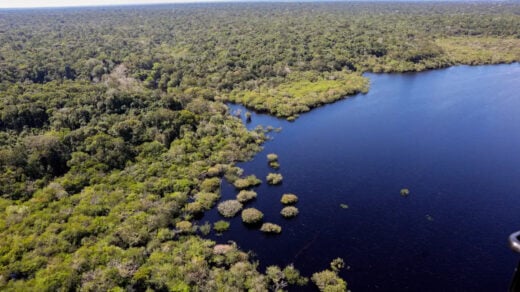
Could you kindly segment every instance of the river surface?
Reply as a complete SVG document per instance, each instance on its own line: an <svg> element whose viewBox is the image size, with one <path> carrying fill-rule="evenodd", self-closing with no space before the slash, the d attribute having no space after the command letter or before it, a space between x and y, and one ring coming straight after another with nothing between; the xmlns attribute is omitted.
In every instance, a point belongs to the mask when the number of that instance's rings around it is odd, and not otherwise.
<svg viewBox="0 0 520 292"><path fill-rule="evenodd" d="M258 199L247 205L264 211L265 221L280 224L284 230L278 236L267 236L242 224L239 217L231 219L231 229L221 236L210 236L219 243L233 240L244 250L253 250L260 263L260 269L273 264L283 266L292 263L306 276L328 267L331 259L343 257L348 267L339 273L348 283L348 289L356 291L506 291L514 269L520 257L508 249L507 240L510 233L520 229L520 63L508 65L467 67L463 66L412 74L367 74L371 81L370 91L311 111L292 123L266 115L254 114L248 127L253 128L258 124L284 128L280 133L270 133L273 138L253 160L239 165L247 174L254 174L265 181L265 175L274 171L267 166L266 153L278 153L284 180L281 186L269 186L265 183L255 189L258 193ZM282 206L279 201L282 193L296 193L299 197L299 216L287 221L279 215ZM223 200L234 198L237 192L228 183L222 188ZM214 221L222 219L213 209L202 220ZM409 188L410 194L407 198L400 195L401 188ZM241 106L230 105L233 111Z"/></svg>

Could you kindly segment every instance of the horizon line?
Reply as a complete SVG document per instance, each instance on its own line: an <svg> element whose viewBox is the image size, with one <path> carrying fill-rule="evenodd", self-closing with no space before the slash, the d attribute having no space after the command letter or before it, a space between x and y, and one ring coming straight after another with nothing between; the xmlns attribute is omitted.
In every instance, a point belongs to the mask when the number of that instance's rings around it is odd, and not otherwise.
<svg viewBox="0 0 520 292"><path fill-rule="evenodd" d="M57 4L55 0L48 5L41 5L39 0L35 5L27 4L8 6L10 4L3 5L0 0L0 10L12 10L35 9L71 8L92 8L138 6L154 6L161 5L184 4L209 4L218 3L222 4L227 3L259 3L272 2L287 3L320 2L432 2L436 3L443 2L486 2L493 3L516 2L512 0L442 0L438 1L432 0L295 0L216 0L160 0L149 2L138 0L135 2L130 2L123 0L118 0L112 3L103 3L99 0L93 0L100 3L94 3L86 4L82 1L79 3L69 3Z"/></svg>

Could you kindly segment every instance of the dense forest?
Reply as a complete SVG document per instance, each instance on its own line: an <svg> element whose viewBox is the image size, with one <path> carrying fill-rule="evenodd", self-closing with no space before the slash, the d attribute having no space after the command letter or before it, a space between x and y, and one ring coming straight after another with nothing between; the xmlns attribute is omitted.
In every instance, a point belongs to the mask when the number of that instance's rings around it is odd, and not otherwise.
<svg viewBox="0 0 520 292"><path fill-rule="evenodd" d="M310 109L369 89L369 82L361 73L419 71L461 64L488 64L520 61L520 3L390 3L336 2L332 3L267 3L167 5L138 7L22 10L0 10L0 238L0 291L200 291L283 290L309 282L291 265L259 271L253 258L234 244L218 244L204 238L209 232L225 231L226 222L197 226L193 220L219 203L221 181L246 181L250 176L234 164L252 158L269 136L269 128L260 128L250 131L227 109L226 102L241 103L249 108L292 120ZM346 291L346 283L337 273L343 262L337 259L313 275L306 275L321 291Z"/></svg>

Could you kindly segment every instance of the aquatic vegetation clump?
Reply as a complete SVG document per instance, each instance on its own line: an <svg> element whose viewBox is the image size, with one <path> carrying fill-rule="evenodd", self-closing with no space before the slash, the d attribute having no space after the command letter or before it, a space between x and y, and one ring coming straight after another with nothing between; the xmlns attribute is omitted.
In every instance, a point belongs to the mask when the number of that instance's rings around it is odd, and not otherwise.
<svg viewBox="0 0 520 292"><path fill-rule="evenodd" d="M267 155L268 165L274 169L278 169L280 166L279 162L278 161L278 155L273 153L271 153Z"/></svg>
<svg viewBox="0 0 520 292"><path fill-rule="evenodd" d="M344 280L340 278L336 272L329 270L324 270L326 271L319 272L312 275L311 279L320 291L326 292L325 291L329 292L338 291L338 292L343 291L347 291L347 284Z"/></svg>
<svg viewBox="0 0 520 292"><path fill-rule="evenodd" d="M261 184L261 180L256 177L255 175L251 175L244 178L240 178L236 180L235 181L233 184L237 189L245 189L253 187Z"/></svg>
<svg viewBox="0 0 520 292"><path fill-rule="evenodd" d="M219 220L213 224L213 230L219 234L220 234L228 230L230 226L230 223L226 221L222 220Z"/></svg>
<svg viewBox="0 0 520 292"><path fill-rule="evenodd" d="M349 205L347 204L342 203L341 205L340 203L340 207L343 209L348 209L349 207Z"/></svg>
<svg viewBox="0 0 520 292"><path fill-rule="evenodd" d="M267 154L268 163L269 162L279 161L278 160L278 155L273 153L269 153L271 154Z"/></svg>
<svg viewBox="0 0 520 292"><path fill-rule="evenodd" d="M401 189L400 192L401 196L405 197L409 196L410 192L409 189L405 188Z"/></svg>
<svg viewBox="0 0 520 292"><path fill-rule="evenodd" d="M254 208L247 208L249 209L244 209L241 214L242 219L244 223L251 224L257 223L261 221L263 221L262 220L264 216L262 212Z"/></svg>
<svg viewBox="0 0 520 292"><path fill-rule="evenodd" d="M237 200L241 203L245 203L254 199L257 197L257 193L255 191L249 190L241 190L237 195Z"/></svg>
<svg viewBox="0 0 520 292"><path fill-rule="evenodd" d="M211 225L210 223L206 221L206 222L198 227L198 229L201 233L203 235L208 235L210 233L211 229Z"/></svg>
<svg viewBox="0 0 520 292"><path fill-rule="evenodd" d="M288 218L292 218L298 215L299 212L297 208L293 206L288 206L283 208L280 213L283 217Z"/></svg>
<svg viewBox="0 0 520 292"><path fill-rule="evenodd" d="M283 194L280 201L281 201L282 204L286 205L290 205L295 204L298 202L298 198L295 194L289 193L287 194Z"/></svg>
<svg viewBox="0 0 520 292"><path fill-rule="evenodd" d="M279 225L271 223L265 223L261 226L260 231L267 233L273 233L277 234L281 233L282 229Z"/></svg>
<svg viewBox="0 0 520 292"><path fill-rule="evenodd" d="M287 266L282 270L277 266L271 266L267 267L266 271L266 275L269 282L269 286L271 287L272 291L287 291L284 289L288 284L292 285L305 286L308 282L308 278L301 276L299 271L291 264Z"/></svg>
<svg viewBox="0 0 520 292"><path fill-rule="evenodd" d="M271 168L275 169L279 169L280 167L280 165L278 161L271 161L273 162L269 162L268 164Z"/></svg>
<svg viewBox="0 0 520 292"><path fill-rule="evenodd" d="M267 182L272 185L277 185L282 183L283 177L281 174L277 173L269 173L266 178Z"/></svg>
<svg viewBox="0 0 520 292"><path fill-rule="evenodd" d="M223 216L228 218L233 217L243 208L243 206L239 201L235 200L228 200L220 203L217 208L218 212Z"/></svg>

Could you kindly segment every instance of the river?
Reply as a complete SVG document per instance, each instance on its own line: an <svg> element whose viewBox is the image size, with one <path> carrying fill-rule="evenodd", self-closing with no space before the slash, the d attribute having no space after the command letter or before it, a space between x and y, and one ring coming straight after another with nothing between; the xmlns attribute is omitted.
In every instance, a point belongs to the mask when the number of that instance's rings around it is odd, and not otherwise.
<svg viewBox="0 0 520 292"><path fill-rule="evenodd" d="M264 211L266 221L280 224L284 230L278 236L267 236L242 224L239 216L231 220L231 229L221 236L210 236L219 243L233 240L244 250L253 250L260 263L260 269L273 264L284 266L292 262L306 276L326 268L335 257L343 257L348 267L339 273L348 283L348 288L355 291L506 291L519 257L507 248L507 236L520 228L520 63L507 65L481 66L459 66L446 69L406 74L367 74L371 81L370 91L305 113L293 123L263 114L253 114L249 129L259 124L284 128L280 133L271 133L272 139L252 161L239 164L247 174L254 174L265 181L265 175L274 171L267 166L266 153L278 153L284 180L281 186L270 186L265 183L256 188L259 197L248 205ZM282 206L279 200L282 193L296 193L299 197L299 216L288 221L279 215ZM222 189L223 200L234 198L237 192L226 183ZM222 219L213 209L201 221L214 221ZM400 195L401 188L408 188L411 192L406 198ZM232 111L242 107L230 104Z"/></svg>

